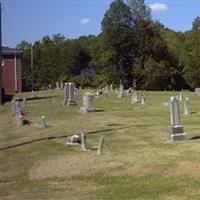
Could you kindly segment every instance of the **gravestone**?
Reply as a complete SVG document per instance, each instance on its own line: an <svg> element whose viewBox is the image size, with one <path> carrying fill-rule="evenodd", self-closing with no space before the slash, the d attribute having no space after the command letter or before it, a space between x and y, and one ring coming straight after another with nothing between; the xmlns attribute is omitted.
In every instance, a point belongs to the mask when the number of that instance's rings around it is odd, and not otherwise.
<svg viewBox="0 0 200 200"><path fill-rule="evenodd" d="M190 113L190 102L188 97L187 96L184 100L184 113L185 115L189 115Z"/></svg>
<svg viewBox="0 0 200 200"><path fill-rule="evenodd" d="M75 96L75 88L74 83L65 83L64 94L64 105L71 106L76 105Z"/></svg>
<svg viewBox="0 0 200 200"><path fill-rule="evenodd" d="M143 105L146 104L145 99L145 98L144 96L141 100L141 104Z"/></svg>
<svg viewBox="0 0 200 200"><path fill-rule="evenodd" d="M97 152L98 155L102 155L103 148L104 142L104 137L103 135L100 139Z"/></svg>
<svg viewBox="0 0 200 200"><path fill-rule="evenodd" d="M23 98L23 108L25 108L26 104L26 98Z"/></svg>
<svg viewBox="0 0 200 200"><path fill-rule="evenodd" d="M179 101L182 101L183 99L183 94L184 93L180 92L179 97Z"/></svg>
<svg viewBox="0 0 200 200"><path fill-rule="evenodd" d="M41 127L43 128L47 127L47 123L46 118L45 116L41 116Z"/></svg>
<svg viewBox="0 0 200 200"><path fill-rule="evenodd" d="M11 107L12 117L14 117L16 113L15 106L15 100L12 100L11 103Z"/></svg>
<svg viewBox="0 0 200 200"><path fill-rule="evenodd" d="M92 93L88 92L86 92L83 96L83 107L81 107L81 111L86 113L89 112L95 112L95 110L92 106L91 103L93 99L93 97Z"/></svg>
<svg viewBox="0 0 200 200"><path fill-rule="evenodd" d="M138 91L134 91L133 93L131 102L134 104L139 103L141 103L141 97Z"/></svg>
<svg viewBox="0 0 200 200"><path fill-rule="evenodd" d="M110 84L110 90L113 90L113 84Z"/></svg>
<svg viewBox="0 0 200 200"><path fill-rule="evenodd" d="M64 85L63 82L60 82L60 90L63 90L64 89Z"/></svg>
<svg viewBox="0 0 200 200"><path fill-rule="evenodd" d="M179 103L178 99L175 97L171 97L170 100L170 114L171 122L170 133L170 137L172 141L181 140L185 140L186 138L186 134L183 130L183 128L181 124L180 123L180 118Z"/></svg>
<svg viewBox="0 0 200 200"><path fill-rule="evenodd" d="M118 93L118 98L122 98L124 95L124 87L121 83L118 90L118 91L117 95Z"/></svg>
<svg viewBox="0 0 200 200"><path fill-rule="evenodd" d="M81 138L81 150L84 151L89 151L88 146L86 140L86 136L82 130L80 134Z"/></svg>
<svg viewBox="0 0 200 200"><path fill-rule="evenodd" d="M196 96L200 96L200 88L195 88L195 93L198 95Z"/></svg>
<svg viewBox="0 0 200 200"><path fill-rule="evenodd" d="M56 89L59 90L60 89L59 84L59 82L56 82Z"/></svg>
<svg viewBox="0 0 200 200"><path fill-rule="evenodd" d="M65 144L73 145L77 145L81 143L81 139L79 135L73 135L69 137L68 138L68 139L66 143Z"/></svg>

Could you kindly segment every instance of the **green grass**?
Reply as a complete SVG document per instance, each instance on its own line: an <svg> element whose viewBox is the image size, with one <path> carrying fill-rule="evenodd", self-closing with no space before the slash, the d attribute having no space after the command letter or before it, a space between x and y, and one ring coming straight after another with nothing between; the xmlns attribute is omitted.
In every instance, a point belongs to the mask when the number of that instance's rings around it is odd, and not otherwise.
<svg viewBox="0 0 200 200"><path fill-rule="evenodd" d="M53 90L51 91L40 91L36 93L38 97L49 97L27 101L24 110L27 118L33 123L28 127L18 127L11 118L11 106L9 102L0 108L1 127L0 132L0 199L48 199L91 200L96 199L101 200L161 199L171 200L200 199L200 139L188 140L174 143L168 140L169 121L169 108L162 103L168 101L170 96L177 96L179 92L142 92L147 101L147 105L134 105L130 103L131 99L130 94L119 100L114 92L109 92L107 99L102 98L93 100L93 106L97 109L104 111L91 113L81 113L80 108L82 104L82 91L77 93L77 106L69 107L63 105L63 92ZM180 103L181 121L188 138L200 137L200 98L189 92L184 92L184 96L190 97L192 114L187 116L183 114L183 102ZM82 152L79 146L70 146L64 145L68 135L79 134L81 130L88 133L87 140L93 149L88 152ZM96 149L101 135L105 135L105 144L102 157L96 154ZM48 128L40 128L40 115L47 116ZM31 93L23 93L15 97L28 97ZM51 139L48 137L56 137Z"/></svg>

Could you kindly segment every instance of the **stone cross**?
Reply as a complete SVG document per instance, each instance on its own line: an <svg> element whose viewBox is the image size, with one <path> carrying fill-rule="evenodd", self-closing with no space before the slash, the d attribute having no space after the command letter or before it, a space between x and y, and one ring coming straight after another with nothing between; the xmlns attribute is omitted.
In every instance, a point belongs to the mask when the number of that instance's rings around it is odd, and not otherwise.
<svg viewBox="0 0 200 200"><path fill-rule="evenodd" d="M177 98L178 97L171 97L170 100L170 116L171 122L170 133L170 137L172 141L179 140L185 140L186 138L186 133L184 133L183 128L180 122L180 115L179 106L179 102Z"/></svg>
<svg viewBox="0 0 200 200"><path fill-rule="evenodd" d="M104 142L104 137L103 135L100 139L97 152L98 155L102 155L103 148Z"/></svg>
<svg viewBox="0 0 200 200"><path fill-rule="evenodd" d="M86 112L93 112L96 110L92 107L91 103L93 99L93 96L90 92L86 92L83 96L83 107L81 107L81 111Z"/></svg>
<svg viewBox="0 0 200 200"><path fill-rule="evenodd" d="M184 113L185 115L189 115L190 113L190 102L188 97L187 96L184 100Z"/></svg>
<svg viewBox="0 0 200 200"><path fill-rule="evenodd" d="M43 128L47 127L47 123L46 118L45 116L41 116L41 127Z"/></svg>

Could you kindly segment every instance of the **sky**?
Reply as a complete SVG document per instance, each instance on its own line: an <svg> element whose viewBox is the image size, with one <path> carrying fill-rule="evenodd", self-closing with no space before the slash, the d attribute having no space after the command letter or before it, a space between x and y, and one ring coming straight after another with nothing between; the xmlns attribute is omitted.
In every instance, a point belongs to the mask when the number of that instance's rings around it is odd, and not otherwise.
<svg viewBox="0 0 200 200"><path fill-rule="evenodd" d="M14 47L22 41L25 40L32 43L43 38L43 37L47 35L51 36L58 33L64 35L67 39L76 38L85 35L98 35L101 31L101 22L105 13L109 8L111 0L1 0L2 6L2 44L10 47ZM192 23L196 16L200 16L200 0L146 0L145 3L150 6L152 14L152 18L157 20L164 24L167 27L176 31L181 31L183 32L191 29Z"/></svg>

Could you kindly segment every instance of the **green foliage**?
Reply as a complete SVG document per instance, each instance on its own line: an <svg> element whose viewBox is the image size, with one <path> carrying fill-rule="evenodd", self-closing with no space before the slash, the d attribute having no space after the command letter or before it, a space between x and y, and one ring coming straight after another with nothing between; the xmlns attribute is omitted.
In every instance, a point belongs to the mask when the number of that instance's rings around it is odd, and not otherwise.
<svg viewBox="0 0 200 200"><path fill-rule="evenodd" d="M38 89L46 87L50 84L55 87L55 81L74 81L77 86L88 87L95 87L104 86L111 83L118 86L121 79L123 85L127 88L132 86L133 79L137 79L137 89L156 90L162 90L166 89L171 90L192 89L200 86L200 28L200 16L194 19L192 30L184 33L174 31L164 27L160 22L152 20L150 9L144 2L144 0L128 0L126 4L124 0L114 0L105 14L102 20L102 33L97 36L83 36L77 39L66 39L62 34L55 34L51 37L47 36L43 37L40 41L36 41L33 45L33 72L31 69L31 44L23 40L17 47L23 51L22 68L22 74L24 90L31 89L32 81L33 76L34 89Z"/></svg>

